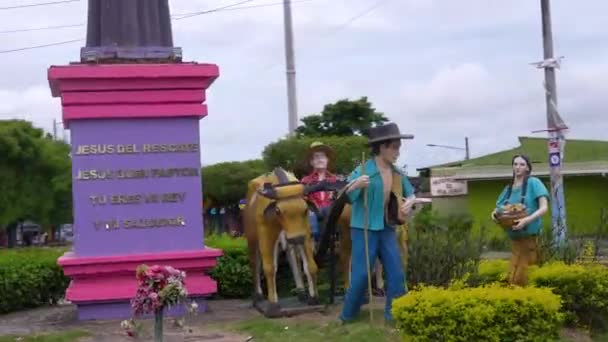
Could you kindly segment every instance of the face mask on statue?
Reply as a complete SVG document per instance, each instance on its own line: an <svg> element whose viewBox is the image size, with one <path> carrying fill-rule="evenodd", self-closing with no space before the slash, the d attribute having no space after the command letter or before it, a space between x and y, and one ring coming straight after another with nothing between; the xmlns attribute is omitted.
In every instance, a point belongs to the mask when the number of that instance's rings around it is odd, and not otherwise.
<svg viewBox="0 0 608 342"><path fill-rule="evenodd" d="M326 170L327 168L328 163L328 159L324 152L315 152L313 155L311 162L311 166L316 170Z"/></svg>

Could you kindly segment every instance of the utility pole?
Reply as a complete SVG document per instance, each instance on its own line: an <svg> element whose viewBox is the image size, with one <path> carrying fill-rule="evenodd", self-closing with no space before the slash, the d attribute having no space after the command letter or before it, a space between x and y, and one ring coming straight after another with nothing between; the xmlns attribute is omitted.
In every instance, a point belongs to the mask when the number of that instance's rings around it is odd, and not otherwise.
<svg viewBox="0 0 608 342"><path fill-rule="evenodd" d="M286 61L287 92L288 108L288 117L289 133L290 135L294 134L297 127L298 118L296 92L296 77L295 60L293 42L293 31L291 7L291 0L283 0L284 18L285 49Z"/></svg>
<svg viewBox="0 0 608 342"><path fill-rule="evenodd" d="M465 137L465 160L469 160L470 158L469 141L468 137Z"/></svg>
<svg viewBox="0 0 608 342"><path fill-rule="evenodd" d="M57 124L56 119L53 119L53 139L56 140L57 140Z"/></svg>
<svg viewBox="0 0 608 342"><path fill-rule="evenodd" d="M566 218L566 212L563 187L563 178L561 172L565 139L562 130L566 128L557 111L557 99L555 69L557 63L553 62L554 58L551 21L550 0L541 0L542 28L544 61L543 65L544 69L546 89L545 93L547 113L547 126L549 137L549 157L551 184L551 193L552 221L554 242L560 245L564 242L567 233Z"/></svg>

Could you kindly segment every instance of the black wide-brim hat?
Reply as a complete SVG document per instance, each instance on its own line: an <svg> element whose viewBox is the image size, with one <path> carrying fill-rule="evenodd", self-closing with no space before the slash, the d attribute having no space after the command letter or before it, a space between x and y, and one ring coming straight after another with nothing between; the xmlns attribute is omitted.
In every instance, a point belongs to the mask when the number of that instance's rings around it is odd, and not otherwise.
<svg viewBox="0 0 608 342"><path fill-rule="evenodd" d="M399 139L413 139L415 135L409 134L402 134L399 129L398 125L394 123L389 123L387 124L373 127L368 130L368 143L370 144L383 141Z"/></svg>

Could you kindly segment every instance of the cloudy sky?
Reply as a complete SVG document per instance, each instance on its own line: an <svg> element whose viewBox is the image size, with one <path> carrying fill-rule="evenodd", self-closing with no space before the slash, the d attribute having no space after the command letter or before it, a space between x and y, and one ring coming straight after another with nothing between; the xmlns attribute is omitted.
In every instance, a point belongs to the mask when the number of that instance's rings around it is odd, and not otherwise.
<svg viewBox="0 0 608 342"><path fill-rule="evenodd" d="M425 146L430 143L463 146L465 136L469 136L472 157L516 146L518 136L542 136L531 131L545 128L545 107L542 84L543 72L528 64L542 59L540 0L293 0L299 117L319 112L324 104L342 99L368 96L378 110L383 112L405 132L415 134L416 138L406 144L399 162L407 165L410 172L418 167L460 159L465 152ZM173 22L174 44L183 48L184 60L219 64L221 76L212 86L208 95L209 116L201 121L202 164L258 158L264 146L285 135L288 128L284 63L282 7L279 0L252 0L243 6L270 5L265 7L218 11ZM48 6L11 9L5 7L52 1L48 0L2 0L0 10L0 119L24 118L51 132L54 119L61 120L60 100L51 97L46 77L49 65L63 65L79 59L79 49L85 41L37 49L11 52L5 50L85 38L85 26L58 29L7 33L7 31L63 25L76 25L86 23L87 0L83 0ZM559 108L570 129L570 138L606 139L608 122L604 117L608 102L608 27L605 23L608 4L605 0L552 0L555 54L566 56L558 76ZM173 14L197 12L233 4L243 0L170 0ZM252 120L240 129L235 124L244 120Z"/></svg>

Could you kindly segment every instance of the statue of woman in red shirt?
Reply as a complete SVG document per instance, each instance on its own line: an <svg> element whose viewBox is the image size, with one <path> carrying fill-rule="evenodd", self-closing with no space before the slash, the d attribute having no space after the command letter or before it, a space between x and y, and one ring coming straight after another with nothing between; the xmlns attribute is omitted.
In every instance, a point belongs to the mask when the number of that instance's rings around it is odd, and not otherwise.
<svg viewBox="0 0 608 342"><path fill-rule="evenodd" d="M306 159L311 168L311 172L301 180L302 183L307 184L325 181L332 183L337 181L337 177L329 171L333 166L335 159L335 151L330 147L320 142L313 142L307 153ZM318 217L312 210L309 214L311 228L315 241L318 241L319 235L319 221L323 219L327 214L332 200L330 191L324 192L316 192L309 195L308 197L317 207L319 213Z"/></svg>

